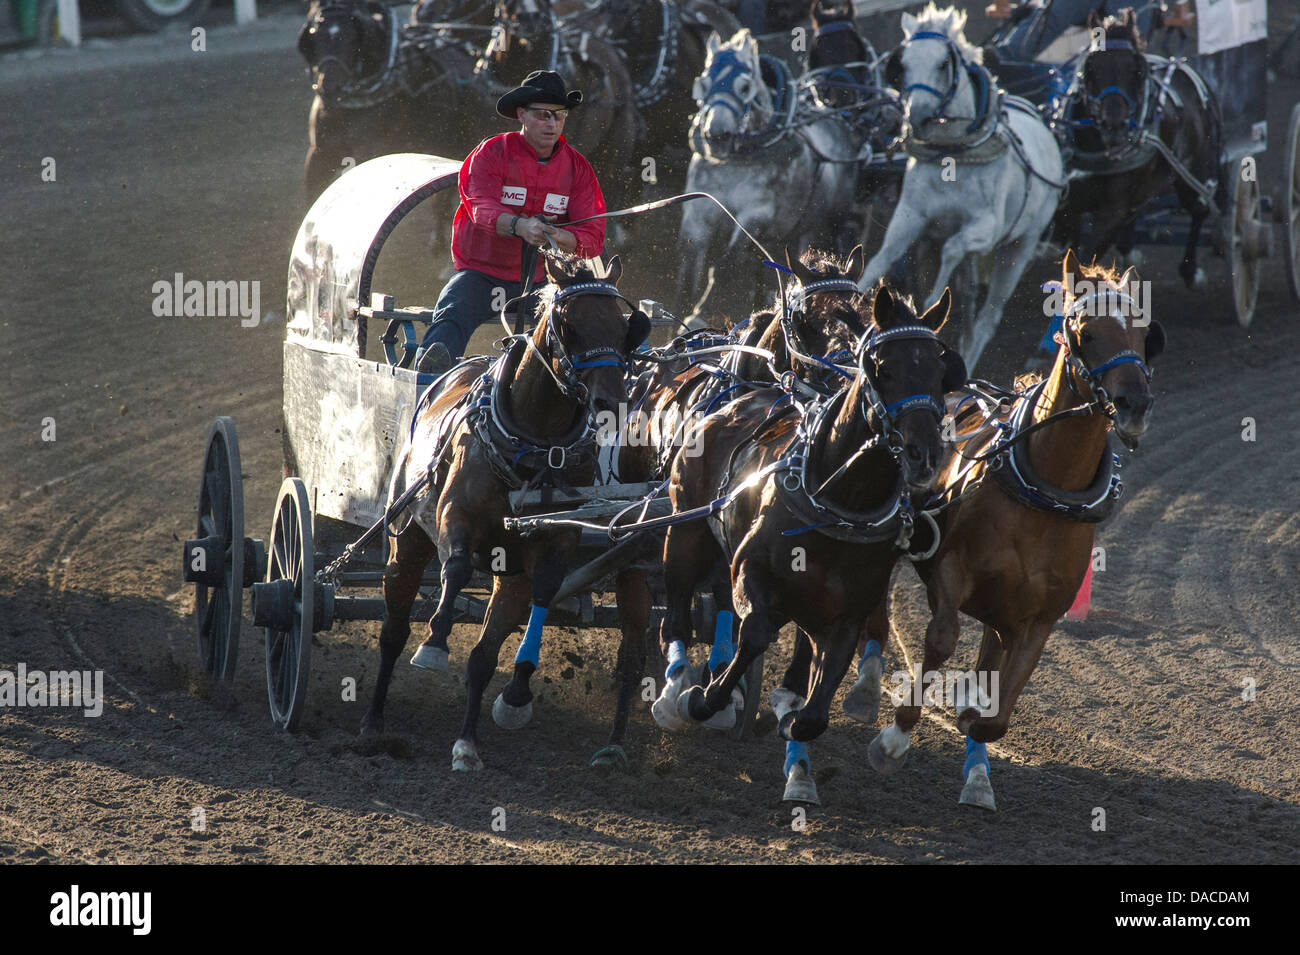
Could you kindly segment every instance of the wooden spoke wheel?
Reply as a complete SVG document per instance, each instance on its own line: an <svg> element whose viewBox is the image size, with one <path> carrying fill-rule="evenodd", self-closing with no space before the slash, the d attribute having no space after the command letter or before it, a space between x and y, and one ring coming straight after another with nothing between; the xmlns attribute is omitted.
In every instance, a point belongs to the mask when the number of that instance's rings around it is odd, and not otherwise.
<svg viewBox="0 0 1300 955"><path fill-rule="evenodd" d="M1292 297L1300 302L1300 103L1293 107L1289 123L1287 151L1282 176L1283 181L1280 207L1285 217L1283 227L1283 243L1286 256L1286 275Z"/></svg>
<svg viewBox="0 0 1300 955"><path fill-rule="evenodd" d="M199 659L206 673L228 682L234 677L242 618L242 597L245 579L244 514L239 450L234 421L228 417L218 417L212 423L208 433L199 494L196 538L185 541L182 556L184 580L195 584L195 617Z"/></svg>
<svg viewBox="0 0 1300 955"><path fill-rule="evenodd" d="M1258 184L1255 180L1243 177L1239 166L1230 163L1224 173L1231 176L1229 189L1230 205L1224 214L1223 226L1232 295L1233 312L1241 328L1249 327L1253 319L1263 266L1262 259L1267 255L1263 247L1266 238L1263 234L1268 226L1260 222L1260 198Z"/></svg>
<svg viewBox="0 0 1300 955"><path fill-rule="evenodd" d="M317 615L317 585L315 579L312 515L305 485L299 478L286 478L281 485L271 531L266 582L253 587L254 624L265 627L268 695L272 719L278 725L291 732L296 730L304 710L310 663L312 636Z"/></svg>

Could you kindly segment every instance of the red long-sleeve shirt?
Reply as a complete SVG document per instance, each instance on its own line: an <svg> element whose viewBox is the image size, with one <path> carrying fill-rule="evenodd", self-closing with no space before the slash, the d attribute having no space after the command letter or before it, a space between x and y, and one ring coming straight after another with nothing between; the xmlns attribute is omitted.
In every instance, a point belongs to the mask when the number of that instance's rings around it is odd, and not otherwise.
<svg viewBox="0 0 1300 955"><path fill-rule="evenodd" d="M606 212L605 199L589 162L560 136L550 158L544 163L519 132L509 132L483 141L464 161L459 176L460 205L453 222L452 254L456 270L471 269L508 281L519 282L522 242L520 238L496 235L496 221L502 215L527 217L542 214L555 217L555 223L571 230L577 241L576 256L590 258L602 253L606 222L602 218L568 228L565 223ZM539 258L534 280L545 281L544 269Z"/></svg>

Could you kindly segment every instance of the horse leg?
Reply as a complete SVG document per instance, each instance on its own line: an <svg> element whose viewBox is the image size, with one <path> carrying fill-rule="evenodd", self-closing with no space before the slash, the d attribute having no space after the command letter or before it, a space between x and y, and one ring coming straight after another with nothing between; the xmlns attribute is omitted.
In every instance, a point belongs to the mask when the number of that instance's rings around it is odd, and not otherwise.
<svg viewBox="0 0 1300 955"><path fill-rule="evenodd" d="M512 679L494 702L492 713L495 722L504 729L517 729L524 727L531 720L533 695L528 682L540 663L540 650L543 627L550 605L564 578L569 548L553 542L536 559L530 570L532 579L532 602L526 632L517 651Z"/></svg>
<svg viewBox="0 0 1300 955"><path fill-rule="evenodd" d="M860 290L867 291L899 261L922 235L927 222L901 201L890 221L880 248L867 264L858 282Z"/></svg>
<svg viewBox="0 0 1300 955"><path fill-rule="evenodd" d="M659 725L670 730L685 729L690 723L678 716L678 698L687 685L688 675L686 648L692 633L690 606L698 583L710 574L721 555L709 529L701 520L669 526L664 545L664 575L666 613L661 626L660 647L668 662L665 672L665 685L652 707L652 716Z"/></svg>
<svg viewBox="0 0 1300 955"><path fill-rule="evenodd" d="M626 567L616 577L616 590L622 636L619 650L617 668L619 683L615 717L608 745L596 752L592 757L591 765L598 770L607 771L615 768L625 772L629 770L629 762L622 746L630 713L630 702L641 681L646 661L646 638L651 605L650 590L643 571Z"/></svg>
<svg viewBox="0 0 1300 955"><path fill-rule="evenodd" d="M410 661L412 666L441 671L447 669L449 657L447 641L455 614L455 599L472 578L472 564L470 552L470 532L467 524L458 521L441 534L439 550L442 563L440 572L441 590L438 607L429 622L429 635L417 649Z"/></svg>
<svg viewBox="0 0 1300 955"><path fill-rule="evenodd" d="M410 635L410 615L425 568L435 555L435 547L421 528L413 524L405 532L391 539L392 558L385 570L382 587L385 603L385 616L380 638L381 660L370 708L362 719L361 732L362 737L374 737L383 733L384 726L383 711L395 663Z"/></svg>
<svg viewBox="0 0 1300 955"><path fill-rule="evenodd" d="M958 725L960 729L964 721L967 725L966 733L979 743L995 742L1007 733L1011 716L1019 696L1035 668L1055 621L1041 618L1032 622L1019 634L1008 641L1001 671L990 672L990 693L995 699L996 712L973 719L968 715L971 711L967 709ZM999 628L999 634L1009 632Z"/></svg>
<svg viewBox="0 0 1300 955"><path fill-rule="evenodd" d="M929 588L933 616L927 628L922 675L933 671L951 656L960 634L959 608L964 595L961 580L944 566L937 566ZM873 739L868 750L869 761L876 770L888 775L899 769L910 746L910 735L922 716L922 689L913 682L909 690L910 700L896 707L894 721Z"/></svg>
<svg viewBox="0 0 1300 955"><path fill-rule="evenodd" d="M721 675L710 680L708 687L693 686L679 697L677 704L678 716L699 722L705 722L725 707L732 699L732 692L757 657L765 652L775 632L769 609L768 596L771 590L771 580L758 569L765 565L761 559L747 560L744 556L745 550L743 542L734 563L739 567L733 586L733 600L742 617L740 628L740 645L735 655ZM749 540L759 536L751 530Z"/></svg>
<svg viewBox="0 0 1300 955"><path fill-rule="evenodd" d="M812 643L803 628L797 628L793 654L780 686L770 693L770 704L779 723L804 704L807 695L812 658ZM783 768L782 772L786 782L783 801L821 805L811 770L811 760L807 743L789 739L785 744Z"/></svg>
<svg viewBox="0 0 1300 955"><path fill-rule="evenodd" d="M962 769L963 787L958 804L974 806L996 812L994 792L989 778L990 768L986 744L965 735L966 757ZM1004 654L1001 639L994 627L985 624L978 660L976 666L976 676L1000 671ZM966 709L958 714L958 730L967 734L970 719L977 715L976 710Z"/></svg>
<svg viewBox="0 0 1300 955"><path fill-rule="evenodd" d="M713 589L716 611L716 617L711 649L707 664L710 679L719 678L735 654L735 628L729 569L720 559L715 566ZM703 725L711 729L728 730L734 727L737 715L744 706L744 695L738 685L733 691L730 702Z"/></svg>
<svg viewBox="0 0 1300 955"><path fill-rule="evenodd" d="M483 763L477 751L477 730L484 691L495 671L501 646L506 636L517 627L523 617L530 595L529 583L525 575L494 576L493 592L486 611L484 625L478 641L470 654L466 670L467 695L465 716L461 733L452 748L452 769L456 771L471 771L483 769Z"/></svg>
<svg viewBox="0 0 1300 955"><path fill-rule="evenodd" d="M960 349L969 371L973 371L978 360L993 337L1002 318L1003 309L1013 293L1020 278L1036 251L1032 244L1022 241L1017 245L1000 247L995 251L994 262L987 295L977 314L975 321L963 332L963 347Z"/></svg>
<svg viewBox="0 0 1300 955"><path fill-rule="evenodd" d="M843 704L844 713L856 721L873 725L878 718L883 672L883 648L889 637L888 591L869 617L859 639L860 657L857 668L857 679L847 694Z"/></svg>
<svg viewBox="0 0 1300 955"><path fill-rule="evenodd" d="M1184 208L1190 212L1191 218L1188 236L1183 258L1179 266L1179 273L1189 289L1204 286L1206 279L1205 271L1196 265L1196 252L1202 227L1208 215L1208 210L1201 202L1198 196L1185 186L1181 190L1177 190Z"/></svg>

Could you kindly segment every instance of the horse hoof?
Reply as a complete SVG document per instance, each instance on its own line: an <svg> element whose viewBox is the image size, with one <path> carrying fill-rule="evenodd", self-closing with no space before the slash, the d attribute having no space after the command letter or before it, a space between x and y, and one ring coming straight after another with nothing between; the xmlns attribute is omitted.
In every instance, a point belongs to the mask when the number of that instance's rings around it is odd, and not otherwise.
<svg viewBox="0 0 1300 955"><path fill-rule="evenodd" d="M802 762L795 764L791 769L784 790L783 801L817 805L821 804L815 781L805 768Z"/></svg>
<svg viewBox="0 0 1300 955"><path fill-rule="evenodd" d="M457 740L453 747L452 760L452 771L467 772L479 771L483 769L484 765L475 748L472 744L464 740Z"/></svg>
<svg viewBox="0 0 1300 955"><path fill-rule="evenodd" d="M883 669L881 658L873 655L865 660L859 671L859 677L846 696L843 705L844 713L855 721L873 725L878 717L881 691L880 685Z"/></svg>
<svg viewBox="0 0 1300 955"><path fill-rule="evenodd" d="M981 764L973 767L968 776L959 800L959 804L974 806L991 811L996 811L994 793L987 774L987 768Z"/></svg>
<svg viewBox="0 0 1300 955"><path fill-rule="evenodd" d="M510 730L516 730L525 727L530 721L532 717L532 701L516 708L505 702L503 694L499 694L493 704L492 713L494 721L499 727Z"/></svg>
<svg viewBox="0 0 1300 955"><path fill-rule="evenodd" d="M884 775L892 775L901 767L906 756L906 749L900 755L895 757L887 754L881 741L881 734L878 734L871 742L868 749L868 759L872 768Z"/></svg>
<svg viewBox="0 0 1300 955"><path fill-rule="evenodd" d="M409 661L411 665L429 670L444 671L448 669L449 654L446 650L428 645L421 645Z"/></svg>
<svg viewBox="0 0 1300 955"><path fill-rule="evenodd" d="M590 762L591 767L604 774L608 774L614 771L626 774L630 769L630 764L625 752L621 746L615 744L602 748L595 753Z"/></svg>
<svg viewBox="0 0 1300 955"><path fill-rule="evenodd" d="M707 720L702 724L707 728L724 731L732 729L736 725L737 715L744 708L744 700L743 695L738 688L733 688L731 702L720 711Z"/></svg>
<svg viewBox="0 0 1300 955"><path fill-rule="evenodd" d="M668 682L659 696L651 707L652 715L656 723L665 729L672 731L679 731L686 728L688 722L684 720L678 715L677 702L684 684L676 680Z"/></svg>

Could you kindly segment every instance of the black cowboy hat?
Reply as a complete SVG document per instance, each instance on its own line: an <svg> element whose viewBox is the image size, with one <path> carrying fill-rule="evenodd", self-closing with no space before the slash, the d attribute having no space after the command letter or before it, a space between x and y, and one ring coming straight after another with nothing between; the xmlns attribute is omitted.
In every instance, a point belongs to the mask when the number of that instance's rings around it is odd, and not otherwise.
<svg viewBox="0 0 1300 955"><path fill-rule="evenodd" d="M497 113L511 120L516 119L515 111L519 107L526 107L533 103L562 103L571 109L581 104L584 95L579 91L565 91L566 85L560 75L553 71L533 71L526 76L521 85L501 96L496 105Z"/></svg>

